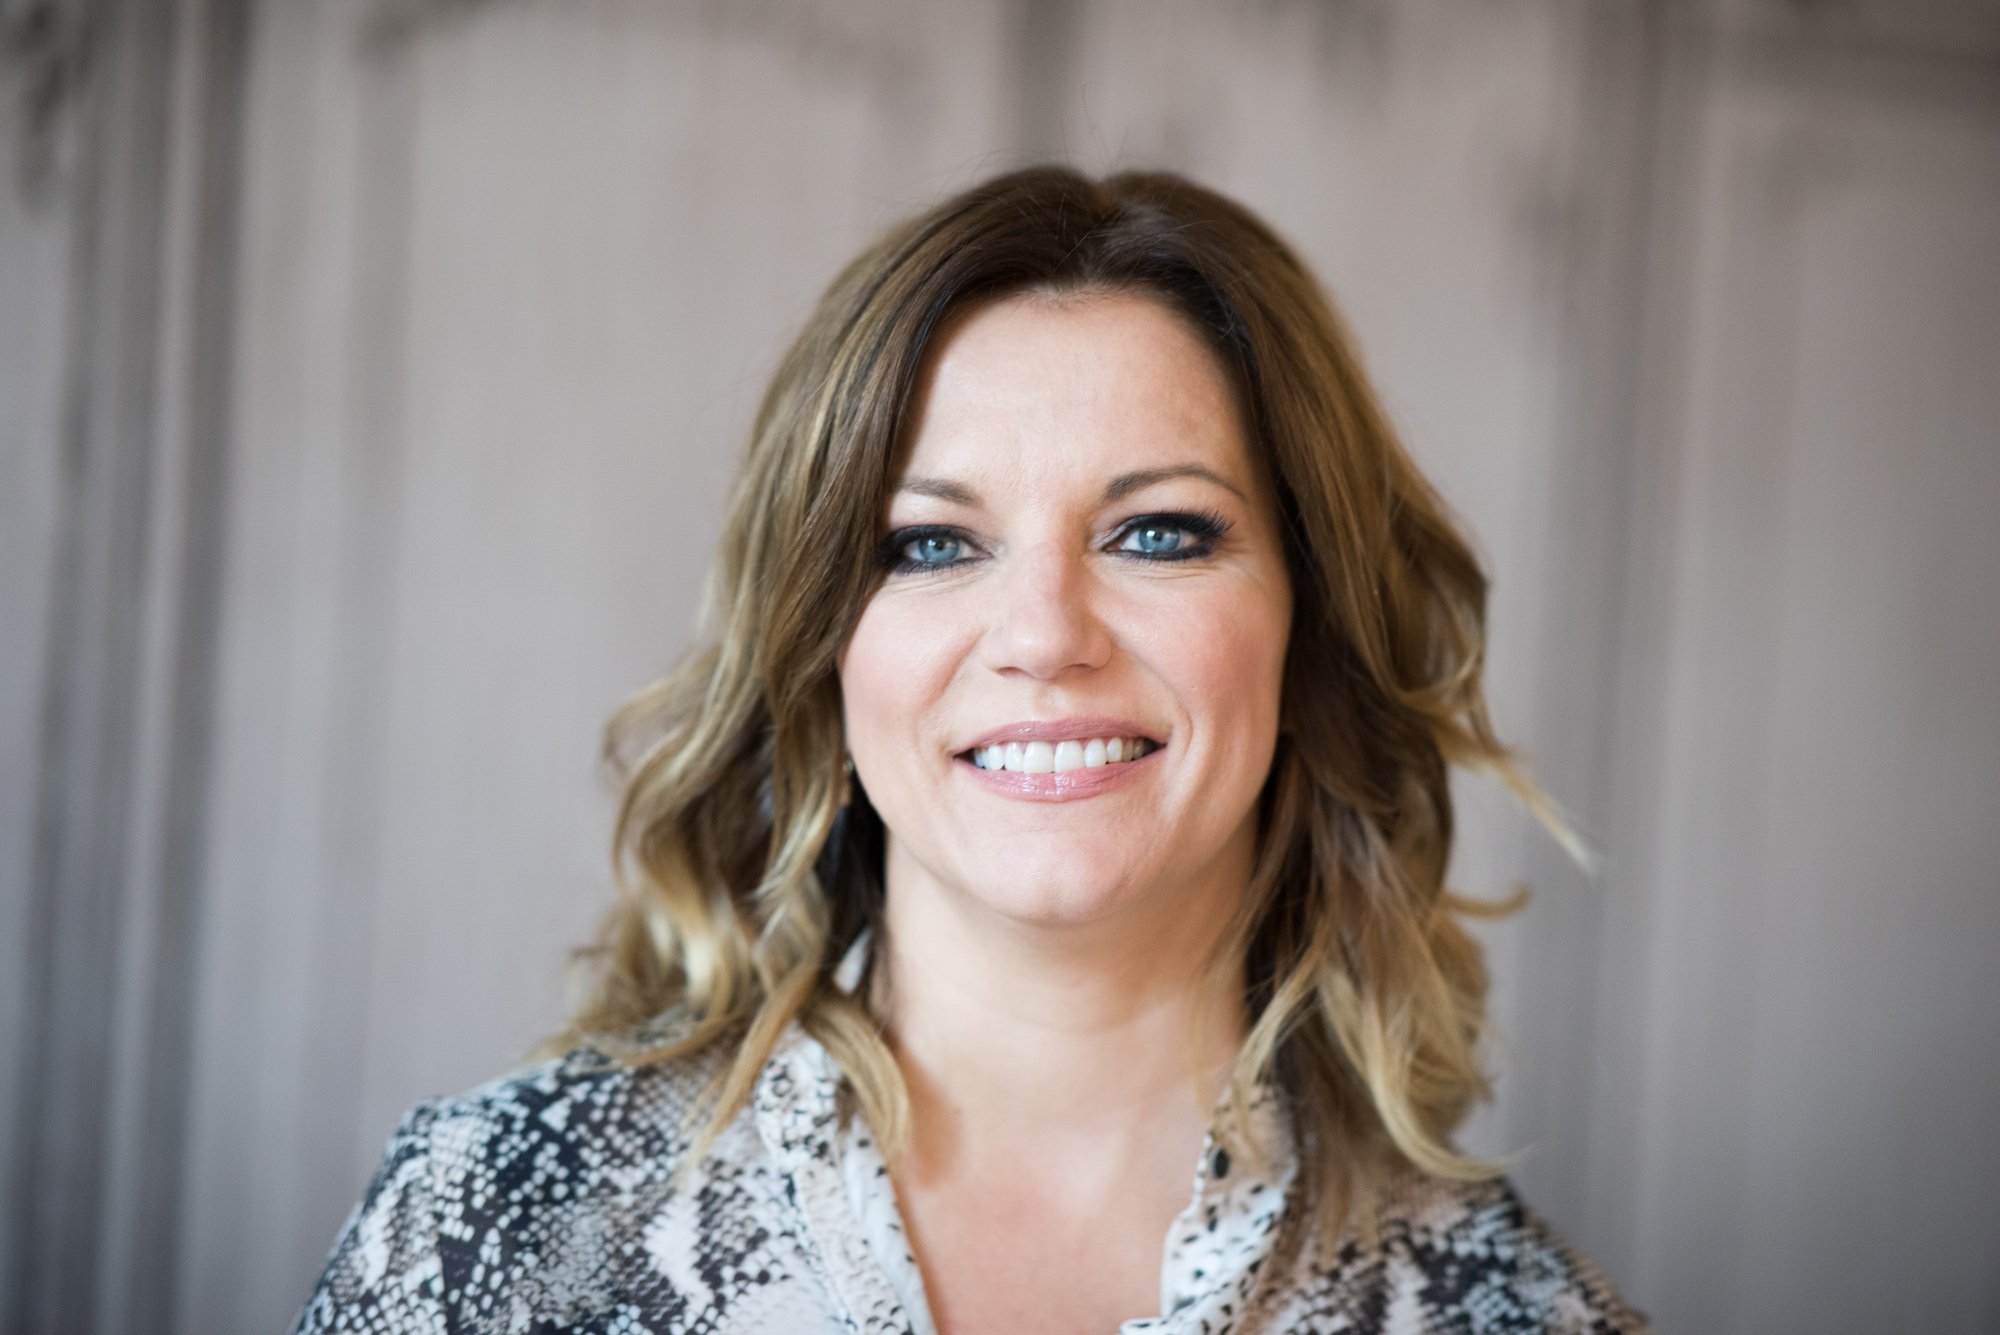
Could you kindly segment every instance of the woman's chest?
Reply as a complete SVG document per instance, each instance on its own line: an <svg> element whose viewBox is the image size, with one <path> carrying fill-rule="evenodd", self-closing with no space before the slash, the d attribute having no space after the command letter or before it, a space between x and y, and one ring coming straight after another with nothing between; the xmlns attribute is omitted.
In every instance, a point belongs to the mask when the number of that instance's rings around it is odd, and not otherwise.
<svg viewBox="0 0 2000 1335"><path fill-rule="evenodd" d="M992 1335L1028 1331L1115 1331L1124 1321L1156 1315L1161 1309L1162 1250L1177 1209L1138 1190L1090 1209L1053 1209L1032 1191L961 1186L951 1189L901 1190L903 1213L920 1269L929 1309L939 1335Z"/></svg>

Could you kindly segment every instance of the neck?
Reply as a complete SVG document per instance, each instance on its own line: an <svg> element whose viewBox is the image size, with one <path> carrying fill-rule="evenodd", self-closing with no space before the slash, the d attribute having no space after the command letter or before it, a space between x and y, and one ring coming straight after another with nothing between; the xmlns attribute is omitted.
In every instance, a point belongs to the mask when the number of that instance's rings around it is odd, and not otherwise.
<svg viewBox="0 0 2000 1335"><path fill-rule="evenodd" d="M1240 895L1199 888L1155 909L1081 923L1025 923L996 914L973 898L931 884L911 885L923 870L901 865L892 846L880 1005L911 1096L915 1150L919 1161L1010 1153L1019 1145L1068 1142L1078 1146L1153 1128L1203 1129L1244 1035L1241 965L1211 970L1210 953Z"/></svg>

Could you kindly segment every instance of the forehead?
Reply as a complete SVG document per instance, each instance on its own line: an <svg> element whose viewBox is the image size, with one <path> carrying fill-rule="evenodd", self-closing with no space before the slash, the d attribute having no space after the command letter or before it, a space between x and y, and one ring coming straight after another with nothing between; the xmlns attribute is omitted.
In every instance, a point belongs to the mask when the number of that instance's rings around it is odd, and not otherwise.
<svg viewBox="0 0 2000 1335"><path fill-rule="evenodd" d="M1029 292L985 303L955 315L931 342L914 392L897 474L1097 479L1103 473L1179 464L1200 464L1246 484L1255 468L1235 388L1215 353L1183 316L1152 297L1126 293L1054 298Z"/></svg>

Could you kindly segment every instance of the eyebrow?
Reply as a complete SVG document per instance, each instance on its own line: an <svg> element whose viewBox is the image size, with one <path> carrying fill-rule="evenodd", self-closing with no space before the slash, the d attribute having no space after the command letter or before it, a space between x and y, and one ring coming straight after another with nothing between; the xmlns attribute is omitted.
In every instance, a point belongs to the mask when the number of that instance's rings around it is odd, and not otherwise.
<svg viewBox="0 0 2000 1335"><path fill-rule="evenodd" d="M1241 489L1210 469L1196 463L1128 472L1111 480L1103 492L1102 503L1109 504L1164 481L1188 477L1207 480L1246 500ZM894 489L897 493L917 494L969 507L977 507L980 503L977 493L960 483L937 477L916 476L900 480Z"/></svg>

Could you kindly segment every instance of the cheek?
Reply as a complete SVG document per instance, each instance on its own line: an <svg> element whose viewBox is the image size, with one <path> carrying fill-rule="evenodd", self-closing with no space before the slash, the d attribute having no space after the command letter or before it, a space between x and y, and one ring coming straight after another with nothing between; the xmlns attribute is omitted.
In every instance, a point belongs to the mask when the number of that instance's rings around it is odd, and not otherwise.
<svg viewBox="0 0 2000 1335"><path fill-rule="evenodd" d="M1179 696L1202 743L1219 768L1240 769L1261 783L1276 733L1290 620L1289 597L1270 587L1216 591L1181 605L1170 622L1153 625L1149 634L1149 656Z"/></svg>
<svg viewBox="0 0 2000 1335"><path fill-rule="evenodd" d="M846 740L859 765L874 757L907 753L922 725L928 706L934 703L951 676L950 655L936 619L923 616L922 609L879 597L865 607L841 655L839 669Z"/></svg>

